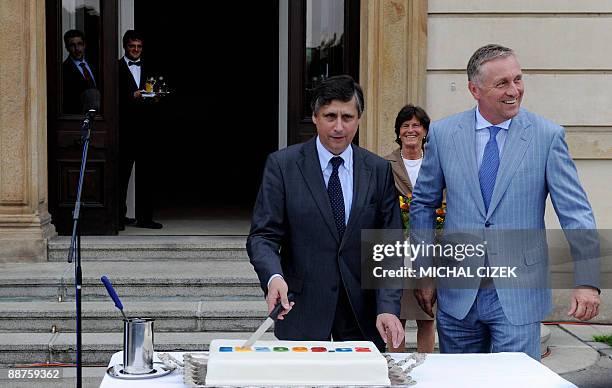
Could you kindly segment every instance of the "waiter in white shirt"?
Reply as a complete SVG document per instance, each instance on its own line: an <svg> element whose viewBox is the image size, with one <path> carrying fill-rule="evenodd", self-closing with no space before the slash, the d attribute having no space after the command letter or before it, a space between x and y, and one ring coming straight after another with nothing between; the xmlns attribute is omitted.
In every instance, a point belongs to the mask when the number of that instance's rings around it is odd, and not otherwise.
<svg viewBox="0 0 612 388"><path fill-rule="evenodd" d="M147 101L142 94L146 80L146 71L141 58L144 40L141 34L134 30L127 30L123 37L124 56L119 60L119 133L120 217L119 230L123 230L125 226L135 222L134 226L152 229L161 229L163 224L153 221L153 177L151 169L153 153L151 149L151 130L153 126L151 118L154 108L151 101ZM136 174L136 219L126 218L127 209L126 205L127 189L132 169L136 160L138 164L138 174Z"/></svg>

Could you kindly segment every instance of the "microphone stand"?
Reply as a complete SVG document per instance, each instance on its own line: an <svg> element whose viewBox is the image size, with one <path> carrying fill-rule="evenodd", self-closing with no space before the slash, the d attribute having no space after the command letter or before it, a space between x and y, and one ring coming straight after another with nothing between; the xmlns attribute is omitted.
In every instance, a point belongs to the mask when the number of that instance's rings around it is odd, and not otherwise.
<svg viewBox="0 0 612 388"><path fill-rule="evenodd" d="M69 263L75 262L75 291L76 313L76 374L77 388L82 388L82 342L81 319L81 300L82 280L81 257L81 238L79 225L81 205L81 198L86 164L92 126L96 111L90 108L81 126L81 132L83 144L83 149L77 193L73 215L73 229L71 239L71 243L68 258Z"/></svg>

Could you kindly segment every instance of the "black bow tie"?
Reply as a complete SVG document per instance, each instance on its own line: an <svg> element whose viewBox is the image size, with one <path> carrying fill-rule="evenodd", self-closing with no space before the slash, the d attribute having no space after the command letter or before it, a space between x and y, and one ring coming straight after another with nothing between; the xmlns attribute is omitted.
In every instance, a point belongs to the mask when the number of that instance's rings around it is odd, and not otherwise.
<svg viewBox="0 0 612 388"><path fill-rule="evenodd" d="M130 66L134 65L138 66L141 66L141 62L140 61L138 62L128 61L128 65Z"/></svg>

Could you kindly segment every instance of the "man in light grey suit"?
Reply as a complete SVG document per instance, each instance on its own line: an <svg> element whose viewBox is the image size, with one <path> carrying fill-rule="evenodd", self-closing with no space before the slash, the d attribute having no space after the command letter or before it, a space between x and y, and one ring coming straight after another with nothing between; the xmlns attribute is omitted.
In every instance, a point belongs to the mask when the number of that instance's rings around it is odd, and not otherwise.
<svg viewBox="0 0 612 388"><path fill-rule="evenodd" d="M307 142L291 146L271 154L266 163L262 182L255 206L247 246L248 254L265 293L269 311L280 301L284 307L275 326L275 337L286 340L371 340L382 350L389 338L397 348L403 339L404 331L399 319L401 289L363 289L361 275L361 229L401 229L400 211L391 170L387 161L351 143L357 131L364 106L362 88L350 76L336 76L323 81L314 91L311 106L313 111L312 119L317 129L317 136ZM288 290L295 294L294 302L288 303Z"/></svg>
<svg viewBox="0 0 612 388"><path fill-rule="evenodd" d="M412 230L423 230L434 226L435 209L441 205L442 193L446 188L447 213L444 228L445 234L462 230L478 231L484 239L496 232L507 235L516 230L524 236L545 236L544 218L546 199L549 193L563 230L595 230L595 223L591 208L564 140L563 128L535 114L520 108L524 90L521 67L513 51L500 45L488 45L478 49L467 64L468 88L478 104L476 108L446 118L431 124L423 163L413 195L410 213ZM437 322L441 353L470 353L515 351L524 352L536 360L540 359L539 342L540 322L551 310L551 291L547 284L537 284L548 265L546 238L533 237L533 244L524 243L514 247L490 244L480 264L493 266L509 262L517 263L517 279L512 281L488 278L478 279L475 287L435 287L425 281L415 294L422 308L429 313L434 300L438 300ZM576 261L573 292L568 315L586 321L597 315L599 302L596 254L591 254L590 260ZM572 245L579 250L598 251L597 243L589 239L590 247Z"/></svg>

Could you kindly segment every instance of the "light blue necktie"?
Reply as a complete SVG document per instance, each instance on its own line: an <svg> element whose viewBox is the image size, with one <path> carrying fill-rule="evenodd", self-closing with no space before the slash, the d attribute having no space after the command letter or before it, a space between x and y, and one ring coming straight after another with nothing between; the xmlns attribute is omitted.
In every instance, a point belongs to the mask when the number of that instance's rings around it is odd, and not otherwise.
<svg viewBox="0 0 612 388"><path fill-rule="evenodd" d="M486 212L488 211L496 180L496 178L500 162L498 145L496 139L496 135L502 128L494 126L489 127L490 137L485 146L482 162L479 173L480 188L483 198Z"/></svg>
<svg viewBox="0 0 612 388"><path fill-rule="evenodd" d="M329 180L327 189L331 207L333 212L335 223L341 240L346 228L345 221L345 211L343 195L341 184L339 179L338 170L343 163L343 158L336 156L330 160L333 170Z"/></svg>

